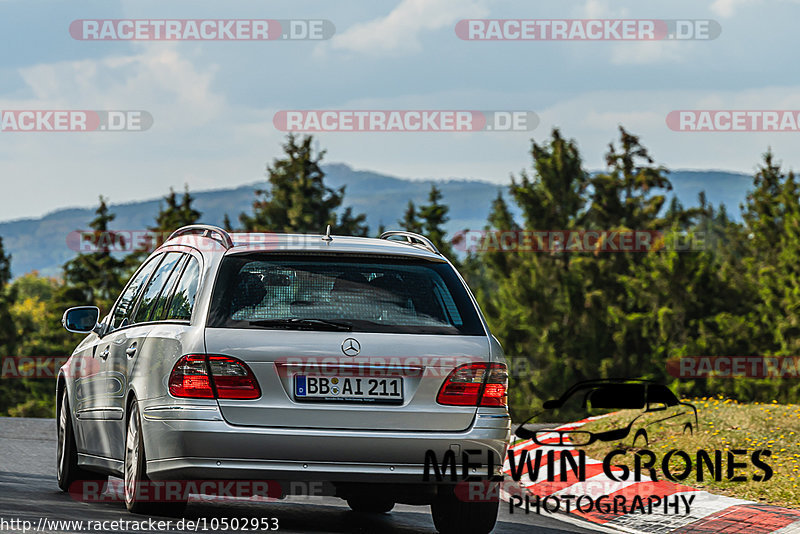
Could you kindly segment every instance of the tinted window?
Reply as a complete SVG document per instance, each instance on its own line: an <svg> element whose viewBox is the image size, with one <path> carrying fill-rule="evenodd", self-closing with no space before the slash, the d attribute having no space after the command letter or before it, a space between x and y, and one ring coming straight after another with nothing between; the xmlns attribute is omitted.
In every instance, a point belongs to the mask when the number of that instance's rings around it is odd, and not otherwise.
<svg viewBox="0 0 800 534"><path fill-rule="evenodd" d="M194 304L199 283L200 274L199 263L194 257L190 257L181 277L169 307L169 312L166 319L190 320Z"/></svg>
<svg viewBox="0 0 800 534"><path fill-rule="evenodd" d="M632 384L611 384L596 388L589 393L588 397L591 407L595 409L611 410L634 409L642 409L645 405L645 384L634 383Z"/></svg>
<svg viewBox="0 0 800 534"><path fill-rule="evenodd" d="M154 274L149 281L135 313L134 323L148 322L150 314L155 306L157 298L163 289L173 269L180 259L182 255L176 252L166 253L164 258Z"/></svg>
<svg viewBox="0 0 800 534"><path fill-rule="evenodd" d="M679 402L673 392L663 385L657 384L650 384L647 390L647 403L662 403L668 406L673 406L679 404Z"/></svg>
<svg viewBox="0 0 800 534"><path fill-rule="evenodd" d="M161 257L160 255L153 258L141 269L136 273L122 294L114 311L113 320L113 328L119 328L130 323L130 318L136 299L141 292L141 290L149 275L158 264Z"/></svg>
<svg viewBox="0 0 800 534"><path fill-rule="evenodd" d="M151 322L165 319L169 303L173 295L173 292L183 270L186 260L189 256L184 254L177 265L173 269L170 274L168 279L164 285L163 289L157 298L153 313L150 318Z"/></svg>
<svg viewBox="0 0 800 534"><path fill-rule="evenodd" d="M431 334L485 335L476 311L466 290L449 264L424 261L368 258L317 257L292 257L263 254L227 256L223 259L212 299L209 326L241 328L286 328L294 326L309 327L309 321L331 321L351 327L353 331Z"/></svg>

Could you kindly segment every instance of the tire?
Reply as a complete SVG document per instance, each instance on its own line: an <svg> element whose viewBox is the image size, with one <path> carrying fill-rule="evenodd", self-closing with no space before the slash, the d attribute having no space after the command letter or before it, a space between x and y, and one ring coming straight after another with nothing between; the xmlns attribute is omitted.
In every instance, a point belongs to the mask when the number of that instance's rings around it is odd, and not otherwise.
<svg viewBox="0 0 800 534"><path fill-rule="evenodd" d="M486 534L492 531L496 523L499 510L499 500L484 502L466 502L458 499L451 488L443 488L431 506L431 511L435 527L440 534Z"/></svg>
<svg viewBox="0 0 800 534"><path fill-rule="evenodd" d="M107 476L89 471L78 466L77 449L71 417L67 391L65 387L62 394L57 423L57 479L58 487L66 493L74 483L82 481L107 481ZM99 494L103 493L105 485L100 488Z"/></svg>
<svg viewBox="0 0 800 534"><path fill-rule="evenodd" d="M142 498L142 494L153 494L153 491L137 491L140 484L147 484L151 481L146 474L146 459L143 435L138 405L135 401L131 404L126 432L124 467L124 499L127 510L132 513L173 516L179 515L185 510L187 503L187 498L165 502L150 501Z"/></svg>
<svg viewBox="0 0 800 534"><path fill-rule="evenodd" d="M347 502L349 506L354 512L366 514L383 514L387 513L393 509L396 504L391 500L365 496L360 496L347 499Z"/></svg>

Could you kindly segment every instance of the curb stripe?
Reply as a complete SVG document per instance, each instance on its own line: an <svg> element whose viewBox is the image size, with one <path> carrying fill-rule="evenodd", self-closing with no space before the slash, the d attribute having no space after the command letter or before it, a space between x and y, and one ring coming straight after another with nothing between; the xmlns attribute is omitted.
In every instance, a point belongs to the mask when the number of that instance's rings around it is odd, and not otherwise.
<svg viewBox="0 0 800 534"><path fill-rule="evenodd" d="M730 533L753 534L800 534L800 511L714 494L667 480L651 481L613 481L603 473L601 462L586 457L586 481L579 481L572 470L568 470L566 482L560 480L560 459L562 454L577 455L578 451L572 446L539 445L530 440L524 440L509 448L517 454L515 460L519 461L519 454L526 450L529 454L541 451L541 459L546 464L547 452L554 450L554 473L558 481L530 481L526 468L520 482L510 481L510 465L507 456L502 471L509 476L503 483L500 493L502 499L508 501L511 496L525 493L542 498L551 495L589 495L593 500L602 495L608 495L611 506L615 496L625 497L627 508L636 494L641 497L647 511L647 497L654 495L661 498L672 497L679 499L680 507L677 511L686 510L682 496L688 498L694 497L689 514L674 513L674 508L670 506L668 515L663 513L663 503L653 507L653 514L617 514L594 511L587 513L578 512L573 509L568 513L558 513L635 534L665 534L669 533L690 534ZM600 417L590 418L560 426L556 430L572 430ZM547 474L547 466L541 464L539 474ZM547 435L541 441L551 441ZM617 468L612 468L612 472L622 472Z"/></svg>

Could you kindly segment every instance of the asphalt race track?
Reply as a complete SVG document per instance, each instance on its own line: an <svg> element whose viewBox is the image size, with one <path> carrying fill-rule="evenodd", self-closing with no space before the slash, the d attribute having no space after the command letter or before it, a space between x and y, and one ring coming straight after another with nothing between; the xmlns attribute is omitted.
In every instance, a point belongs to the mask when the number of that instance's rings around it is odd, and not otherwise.
<svg viewBox="0 0 800 534"><path fill-rule="evenodd" d="M94 521L143 520L147 517L129 514L122 503L86 503L75 500L58 489L55 476L56 436L54 419L0 418L0 532L23 532L22 528L1 522L13 520L30 521L35 533L41 517L50 520L90 520ZM427 507L399 505L390 513L378 516L364 516L351 512L344 501L334 498L308 497L296 497L280 501L265 503L239 502L190 502L183 517L189 519L205 518L207 522L212 518L278 518L279 532L294 533L436 533ZM588 533L601 531L543 516L509 514L507 506L501 506L501 514L494 533ZM52 528L38 532L77 532L73 529L60 530ZM154 518L158 520L170 519L174 522L180 518ZM126 530L110 530L106 532L126 532Z"/></svg>
<svg viewBox="0 0 800 534"><path fill-rule="evenodd" d="M82 503L60 491L56 485L55 468L56 445L55 421L51 419L29 419L0 417L0 519L7 521L14 519L32 522L34 532L43 517L52 520L90 520L94 521L141 520L147 518L127 513L122 503ZM279 532L304 532L327 533L342 532L435 533L428 507L399 505L389 514L377 516L363 516L353 513L342 500L328 497L296 497L276 502L264 503L237 502L231 503L190 502L184 515L187 519L236 517L259 518L278 518ZM544 516L517 514L509 515L507 507L502 506L495 533L531 532L546 534L600 532L592 529ZM6 528L2 525L1 532L22 532L23 528ZM75 530L50 530L39 532L75 532ZM154 518L175 521L180 518Z"/></svg>

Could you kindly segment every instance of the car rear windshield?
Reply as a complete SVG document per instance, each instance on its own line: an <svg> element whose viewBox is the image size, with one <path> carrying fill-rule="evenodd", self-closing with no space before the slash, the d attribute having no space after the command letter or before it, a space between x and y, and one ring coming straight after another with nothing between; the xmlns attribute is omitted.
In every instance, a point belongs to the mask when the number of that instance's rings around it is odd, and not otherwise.
<svg viewBox="0 0 800 534"><path fill-rule="evenodd" d="M361 332L468 335L485 335L477 313L467 292L454 270L446 263L409 259L326 256L285 256L274 254L252 253L224 257L222 262L213 293L207 326L226 328L258 328L322 330L337 329Z"/></svg>

